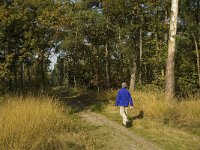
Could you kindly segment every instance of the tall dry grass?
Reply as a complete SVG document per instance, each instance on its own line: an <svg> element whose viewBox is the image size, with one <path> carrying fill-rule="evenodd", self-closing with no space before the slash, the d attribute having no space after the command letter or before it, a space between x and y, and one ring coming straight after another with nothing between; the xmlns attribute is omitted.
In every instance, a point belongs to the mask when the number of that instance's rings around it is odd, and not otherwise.
<svg viewBox="0 0 200 150"><path fill-rule="evenodd" d="M175 127L184 129L194 133L200 135L200 98L195 97L191 97L187 99L168 101L164 100L164 93L160 92L156 92L150 91L146 92L138 91L133 91L132 95L134 102L134 107L133 111L130 111L131 115L132 116L136 116L141 111L145 112L144 113L144 119L146 119L161 123ZM110 100L111 104L115 104L116 95L117 91L110 91L106 93L106 97ZM109 107L110 113L116 113L115 108Z"/></svg>
<svg viewBox="0 0 200 150"><path fill-rule="evenodd" d="M91 140L88 138L89 136L81 123L77 117L70 113L70 109L62 106L57 102L53 101L53 99L49 97L43 96L45 97L29 97L25 98L19 97L11 97L7 98L6 102L0 105L0 149L25 149L29 150L34 149L46 150L57 149L63 150L64 149L91 149Z"/></svg>
<svg viewBox="0 0 200 150"><path fill-rule="evenodd" d="M132 130L139 135L154 143L159 145L162 149L171 150L199 150L200 148L200 99L197 97L191 97L187 99L170 101L165 101L163 92L155 92L151 91L147 92L135 91L131 94L134 100L134 107L132 110L128 110L129 117L136 117L133 121L133 127L129 129ZM102 113L112 120L117 122L121 124L123 120L119 114L119 108L114 107L117 91L110 91L105 94L110 103L106 106ZM137 117L140 114L140 110L144 112L144 118Z"/></svg>
<svg viewBox="0 0 200 150"><path fill-rule="evenodd" d="M136 111L137 110L143 110L145 113L145 117L149 119L157 121L162 122L165 124L167 124L178 127L179 128L188 128L188 130L193 131L194 129L195 133L197 130L200 134L199 130L200 122L200 100L196 99L190 99L192 98L187 99L179 100L168 101L164 100L164 94L162 93L148 92L141 92L137 91L133 93L132 94L132 95L135 100Z"/></svg>

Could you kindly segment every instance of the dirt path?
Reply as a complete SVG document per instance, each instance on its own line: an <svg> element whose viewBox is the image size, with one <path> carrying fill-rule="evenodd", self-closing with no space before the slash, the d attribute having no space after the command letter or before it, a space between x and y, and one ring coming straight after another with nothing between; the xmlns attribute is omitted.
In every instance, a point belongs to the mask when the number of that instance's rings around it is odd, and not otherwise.
<svg viewBox="0 0 200 150"><path fill-rule="evenodd" d="M112 139L112 142L108 141L108 145L109 143L110 147L104 148L101 149L114 149L133 150L159 150L161 149L140 137L131 132L126 128L125 127L114 122L99 114L94 113L94 112L85 111L80 113L79 112L79 116L86 120L86 121L91 123L94 125L100 126L100 128L106 127L110 128L110 133L111 131L113 135L111 141ZM116 146L112 146L111 144L113 144ZM104 134L106 134L105 132ZM104 138L103 136L102 138Z"/></svg>

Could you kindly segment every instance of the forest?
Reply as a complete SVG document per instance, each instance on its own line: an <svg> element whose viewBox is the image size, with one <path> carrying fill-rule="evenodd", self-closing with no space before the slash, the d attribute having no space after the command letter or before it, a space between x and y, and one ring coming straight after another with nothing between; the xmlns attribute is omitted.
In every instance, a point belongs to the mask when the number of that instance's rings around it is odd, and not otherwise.
<svg viewBox="0 0 200 150"><path fill-rule="evenodd" d="M168 53L168 45L170 21L171 0L165 0L79 0L75 1L69 0L60 1L44 0L1 0L0 5L0 68L1 94L7 91L20 90L41 87L57 86L74 87L79 86L90 89L99 90L119 88L123 81L130 83L130 89L139 89L144 88L164 90L166 85L166 68ZM197 0L180 0L178 8L177 28L174 64L175 91L177 96L183 96L190 94L198 93L200 82L199 62L200 32L200 2ZM52 55L57 57L57 63L52 67L50 67Z"/></svg>
<svg viewBox="0 0 200 150"><path fill-rule="evenodd" d="M0 136L0 149L5 150L110 150L158 150L200 150L200 144L200 64L200 0L0 0ZM133 107L128 108L125 115L131 126L122 125L121 108L116 107L116 96L123 82L127 82L129 93L133 100Z"/></svg>

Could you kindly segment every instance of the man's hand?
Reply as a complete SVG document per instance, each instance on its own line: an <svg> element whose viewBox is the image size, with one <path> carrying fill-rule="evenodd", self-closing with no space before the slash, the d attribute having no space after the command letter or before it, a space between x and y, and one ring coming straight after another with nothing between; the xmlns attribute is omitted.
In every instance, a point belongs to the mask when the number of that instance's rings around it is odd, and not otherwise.
<svg viewBox="0 0 200 150"><path fill-rule="evenodd" d="M133 109L133 106L130 106L130 109Z"/></svg>

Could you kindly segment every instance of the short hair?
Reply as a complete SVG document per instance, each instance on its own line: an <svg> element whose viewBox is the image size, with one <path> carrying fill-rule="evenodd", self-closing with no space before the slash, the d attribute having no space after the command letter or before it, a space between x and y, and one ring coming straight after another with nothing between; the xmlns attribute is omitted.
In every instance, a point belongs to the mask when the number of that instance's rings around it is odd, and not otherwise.
<svg viewBox="0 0 200 150"><path fill-rule="evenodd" d="M125 82L122 83L122 88L126 88L127 87L127 83Z"/></svg>

